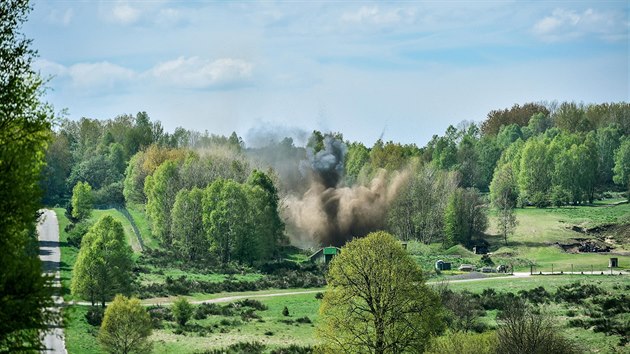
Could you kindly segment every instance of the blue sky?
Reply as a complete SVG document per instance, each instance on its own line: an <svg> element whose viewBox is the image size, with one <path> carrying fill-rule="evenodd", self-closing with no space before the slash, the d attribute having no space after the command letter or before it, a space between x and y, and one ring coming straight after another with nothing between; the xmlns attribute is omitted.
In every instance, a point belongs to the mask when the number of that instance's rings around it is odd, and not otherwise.
<svg viewBox="0 0 630 354"><path fill-rule="evenodd" d="M567 100L588 103L628 101L630 95L629 6L627 1L533 1L324 2L298 1L261 2L157 1L34 1L34 10L23 30L41 54L36 65L43 75L52 77L46 99L59 110L67 107L69 119L85 117L104 119L144 111L171 132L176 126L226 135L234 131L252 143L259 134L299 136L298 131L341 131L348 140L358 140L370 145L382 134L384 139L423 145L435 134L442 134L447 126L465 120L482 121L490 110L533 101Z"/></svg>

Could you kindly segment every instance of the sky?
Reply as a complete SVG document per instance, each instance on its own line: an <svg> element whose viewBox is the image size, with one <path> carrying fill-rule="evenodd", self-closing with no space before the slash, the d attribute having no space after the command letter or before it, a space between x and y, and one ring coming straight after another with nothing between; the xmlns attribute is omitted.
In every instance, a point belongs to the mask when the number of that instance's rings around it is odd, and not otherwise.
<svg viewBox="0 0 630 354"><path fill-rule="evenodd" d="M435 134L442 134L448 126L465 120L482 121L490 110L507 108L517 103L559 100L592 103L630 101L630 9L627 1L408 1L402 2L316 1L91 1L37 0L23 30L40 54L34 66L44 76L50 78L45 99L70 119L90 118L107 119L143 111L171 132L177 127L226 135L235 130L251 146L263 137L294 136L298 144L305 133L314 130L341 132L348 141L360 141L370 146L379 138L423 146Z"/></svg>

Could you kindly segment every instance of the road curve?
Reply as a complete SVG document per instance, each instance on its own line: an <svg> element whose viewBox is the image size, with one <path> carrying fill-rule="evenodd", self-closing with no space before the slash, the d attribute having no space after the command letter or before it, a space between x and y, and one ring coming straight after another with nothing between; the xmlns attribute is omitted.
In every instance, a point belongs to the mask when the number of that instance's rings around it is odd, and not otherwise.
<svg viewBox="0 0 630 354"><path fill-rule="evenodd" d="M40 249L39 254L43 267L43 272L54 276L53 286L61 289L60 276L59 267L60 263L59 227L56 214L51 210L42 210L42 214L38 222L37 229ZM41 353L54 353L67 354L64 338L62 323L53 323L49 325L49 330L45 332L43 339L43 344L46 349ZM62 296L54 296L54 301L57 306L53 311L59 311L64 302Z"/></svg>

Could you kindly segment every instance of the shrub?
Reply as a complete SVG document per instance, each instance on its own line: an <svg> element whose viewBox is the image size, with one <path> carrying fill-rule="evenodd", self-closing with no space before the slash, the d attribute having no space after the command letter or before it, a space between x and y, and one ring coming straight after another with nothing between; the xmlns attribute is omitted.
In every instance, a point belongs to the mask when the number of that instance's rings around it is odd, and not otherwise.
<svg viewBox="0 0 630 354"><path fill-rule="evenodd" d="M567 354L578 353L579 351L573 343L564 337L548 316L541 313L536 313L533 308L528 306L523 301L517 301L512 305L501 312L497 318L499 323L499 327L497 331L498 343L497 352L504 354L541 353Z"/></svg>
<svg viewBox="0 0 630 354"><path fill-rule="evenodd" d="M297 324L298 323L307 324L312 323L311 319L307 316L306 316L296 319Z"/></svg>
<svg viewBox="0 0 630 354"><path fill-rule="evenodd" d="M564 301L570 303L582 303L586 299L605 293L605 291L599 287L595 285L591 284L582 284L577 282L563 286L560 286L557 290L555 296L557 302Z"/></svg>
<svg viewBox="0 0 630 354"><path fill-rule="evenodd" d="M246 299L238 301L232 305L236 304L239 306L244 307L248 307L252 308L256 310L263 311L267 310L268 308L266 305L259 301L254 299Z"/></svg>
<svg viewBox="0 0 630 354"><path fill-rule="evenodd" d="M249 321L253 319L260 319L261 317L257 314L256 313L254 309L250 308L249 309L245 309L241 312L240 316L243 321Z"/></svg>
<svg viewBox="0 0 630 354"><path fill-rule="evenodd" d="M282 315L286 317L290 315L288 308L285 306L282 311Z"/></svg>
<svg viewBox="0 0 630 354"><path fill-rule="evenodd" d="M95 326L100 326L102 322L105 310L101 307L95 306L91 306L85 315L86 320L90 325Z"/></svg>
<svg viewBox="0 0 630 354"><path fill-rule="evenodd" d="M207 354L258 354L263 353L265 349L265 345L259 342L241 342L231 345L226 348L210 350L203 353Z"/></svg>
<svg viewBox="0 0 630 354"><path fill-rule="evenodd" d="M291 345L291 346L284 348L279 348L271 351L270 354L310 354L314 352L314 351L312 347L305 346Z"/></svg>
<svg viewBox="0 0 630 354"><path fill-rule="evenodd" d="M553 296L548 292L547 292L545 288L540 286L529 290L523 290L519 291L519 296L523 299L535 304L543 303L547 303L551 300Z"/></svg>
<svg viewBox="0 0 630 354"><path fill-rule="evenodd" d="M479 334L456 332L449 332L444 335L433 339L430 344L428 350L424 353L433 354L453 353L464 354L492 354L496 353L498 341L495 333L491 332Z"/></svg>
<svg viewBox="0 0 630 354"><path fill-rule="evenodd" d="M180 326L184 326L191 317L193 313L194 307L189 303L187 299L183 298L178 298L173 304L171 311L172 311L173 315L177 322Z"/></svg>

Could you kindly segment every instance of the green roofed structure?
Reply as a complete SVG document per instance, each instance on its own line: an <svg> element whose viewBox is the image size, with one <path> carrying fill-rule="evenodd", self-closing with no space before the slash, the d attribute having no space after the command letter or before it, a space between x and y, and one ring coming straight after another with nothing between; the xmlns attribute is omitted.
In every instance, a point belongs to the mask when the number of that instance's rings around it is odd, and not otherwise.
<svg viewBox="0 0 630 354"><path fill-rule="evenodd" d="M337 255L341 253L341 249L337 247L330 246L322 248L309 257L310 261L316 263L323 263L327 264Z"/></svg>

